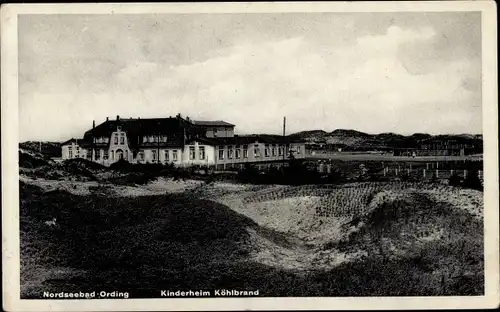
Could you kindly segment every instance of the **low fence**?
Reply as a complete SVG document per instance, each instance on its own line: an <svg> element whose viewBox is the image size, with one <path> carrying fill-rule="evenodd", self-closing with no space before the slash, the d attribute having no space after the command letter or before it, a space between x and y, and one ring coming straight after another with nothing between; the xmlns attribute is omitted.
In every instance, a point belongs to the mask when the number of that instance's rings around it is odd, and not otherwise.
<svg viewBox="0 0 500 312"><path fill-rule="evenodd" d="M482 155L447 156L417 156L413 157L409 156L394 156L393 153L378 153L356 152L341 152L319 151L306 151L306 158L313 160L343 160L364 161L362 160L371 161L402 161L425 162L429 162L436 161L440 162L447 161L466 161L481 162L483 159Z"/></svg>
<svg viewBox="0 0 500 312"><path fill-rule="evenodd" d="M483 179L483 171L481 170L476 171L463 169L464 170L444 169L420 169L400 168L402 169L385 167L383 170L383 176L400 176L407 175L420 176L425 179L430 178L449 179L451 176L456 175L460 177L465 178L470 174L476 173L480 179Z"/></svg>
<svg viewBox="0 0 500 312"><path fill-rule="evenodd" d="M481 163L471 162L433 162L413 164L397 163L390 162L388 163L381 162L377 164L364 164L362 161L360 164L355 166L355 170L376 173L388 177L394 177L411 176L415 178L428 179L434 178L443 179L448 179L454 175L464 178L471 174L476 173L483 182L483 168ZM332 171L337 170L343 171L344 167L347 170L352 170L353 168L347 169L345 166L326 161L316 161L316 169L323 174L330 174Z"/></svg>

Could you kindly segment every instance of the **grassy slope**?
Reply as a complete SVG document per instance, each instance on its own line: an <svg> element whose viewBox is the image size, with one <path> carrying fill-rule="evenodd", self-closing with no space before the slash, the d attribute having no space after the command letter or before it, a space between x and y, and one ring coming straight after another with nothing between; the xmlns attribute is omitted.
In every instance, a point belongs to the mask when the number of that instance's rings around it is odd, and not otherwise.
<svg viewBox="0 0 500 312"><path fill-rule="evenodd" d="M91 272L83 283L90 286L104 285L117 287L128 281L140 284L127 276L131 272L136 272L151 283L158 282L156 271L165 269L180 273L187 267L191 268L215 262L233 261L245 254L243 243L247 234L245 227L255 225L252 221L219 204L203 200L197 200L176 196L161 196L126 198L114 198L78 196L59 191L42 194L37 190L22 184L21 225L22 252L21 257L27 260L35 258L38 265L79 268ZM43 222L57 216L59 226L55 229L48 229ZM109 274L123 274L115 284L109 279Z"/></svg>
<svg viewBox="0 0 500 312"><path fill-rule="evenodd" d="M484 293L483 224L480 219L445 202L433 200L425 194L415 191L397 194L394 198L386 200L369 212L361 216L357 221L354 230L348 238L342 241L327 245L327 249L344 251L364 250L371 256L355 265L367 265L367 273L372 279L363 281L364 288L387 295L384 289L396 294L443 295L476 295ZM385 285L374 285L377 277L390 282ZM371 263L380 263L376 269L370 271Z"/></svg>
<svg viewBox="0 0 500 312"><path fill-rule="evenodd" d="M481 294L483 290L483 244L482 211L481 192L425 183L362 183L337 186L327 189L320 187L278 187L273 190L254 191L231 195L226 201L231 207L263 224L290 231L288 235L294 235L321 247L324 251L315 259L324 263L334 261L342 254L366 254L354 262L342 264L333 269L304 276L301 280L308 286L307 293L319 295L326 293L337 295L462 295ZM298 211L289 204L287 198L294 195L320 196L326 200L319 204L324 208L331 207L334 218L310 220L307 211L313 211L318 202L305 201ZM351 222L345 224L343 232L352 234L339 241L332 221L346 217L350 205ZM272 254L270 263L277 267L291 263L290 259L279 259L281 253L274 250L276 246L268 248L267 255ZM322 245L325 235L330 233L332 242ZM301 285L297 284L291 291L300 293ZM278 212L282 217L272 221L273 215ZM243 199L248 205L240 205L238 198ZM310 234L303 237L302 230ZM338 285L344 281L347 285Z"/></svg>
<svg viewBox="0 0 500 312"><path fill-rule="evenodd" d="M36 296L35 290L60 290L61 285L68 290L94 289L98 288L135 290L140 287L158 289L171 288L212 289L216 287L258 289L267 296L330 295L334 296L393 295L482 294L482 226L469 215L441 202L436 202L423 195L408 195L382 204L369 211L363 210L358 223L352 225L356 231L343 243L328 244L322 247L327 252L335 253L341 250L366 250L368 256L351 263L344 263L332 269L301 273L246 260L249 251L247 227L253 228L276 244L289 249L287 236L260 226L250 219L221 204L182 195L172 195L124 198L78 196L58 191L43 194L39 189L21 183L21 236L22 284L35 286L22 288L25 296ZM45 228L43 221L58 217L59 228L52 230ZM45 280L33 283L33 276L45 270L52 271ZM53 274L58 267L67 271L83 270L83 274ZM443 236L434 241L422 239L444 229Z"/></svg>

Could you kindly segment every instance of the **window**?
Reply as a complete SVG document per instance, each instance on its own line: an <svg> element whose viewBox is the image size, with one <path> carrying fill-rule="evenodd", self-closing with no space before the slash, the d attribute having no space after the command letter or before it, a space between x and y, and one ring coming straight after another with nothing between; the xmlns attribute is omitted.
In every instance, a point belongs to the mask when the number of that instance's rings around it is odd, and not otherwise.
<svg viewBox="0 0 500 312"><path fill-rule="evenodd" d="M100 158L101 150L97 150L95 154L95 160L100 160Z"/></svg>
<svg viewBox="0 0 500 312"><path fill-rule="evenodd" d="M156 150L152 150L152 160L155 161L157 160L157 151Z"/></svg>
<svg viewBox="0 0 500 312"><path fill-rule="evenodd" d="M203 146L199 146L199 158L200 160L204 160L205 158L205 147Z"/></svg>
<svg viewBox="0 0 500 312"><path fill-rule="evenodd" d="M103 153L103 159L106 160L108 159L108 150L104 150Z"/></svg>
<svg viewBox="0 0 500 312"><path fill-rule="evenodd" d="M254 158L255 156L257 158L261 156L260 152L259 145L254 145Z"/></svg>
<svg viewBox="0 0 500 312"><path fill-rule="evenodd" d="M111 151L111 160L114 160L114 151Z"/></svg>
<svg viewBox="0 0 500 312"><path fill-rule="evenodd" d="M297 155L300 155L300 146L298 146L300 145L296 146L296 151Z"/></svg>
<svg viewBox="0 0 500 312"><path fill-rule="evenodd" d="M265 157L269 157L270 155L269 145L267 143L265 146Z"/></svg>
<svg viewBox="0 0 500 312"><path fill-rule="evenodd" d="M194 146L190 146L189 149L189 158L190 160L194 160L195 158L195 148Z"/></svg>
<svg viewBox="0 0 500 312"><path fill-rule="evenodd" d="M173 156L172 154L173 158L173 161L177 161L178 159L178 154L177 150L173 150Z"/></svg>
<svg viewBox="0 0 500 312"><path fill-rule="evenodd" d="M235 158L237 159L241 158L241 150L239 146L236 148L235 154Z"/></svg>
<svg viewBox="0 0 500 312"><path fill-rule="evenodd" d="M122 144L126 143L124 141L124 135L122 134L120 138L120 144L124 145Z"/></svg>
<svg viewBox="0 0 500 312"><path fill-rule="evenodd" d="M73 158L73 153L70 149L69 152L69 158Z"/></svg>
<svg viewBox="0 0 500 312"><path fill-rule="evenodd" d="M88 160L92 160L92 150L90 149L88 149L86 153L86 157Z"/></svg>
<svg viewBox="0 0 500 312"><path fill-rule="evenodd" d="M234 151L232 146L228 147L228 159L232 159L233 157L233 153Z"/></svg>
<svg viewBox="0 0 500 312"><path fill-rule="evenodd" d="M271 152L273 157L277 156L276 155L276 149L274 144L272 147L272 151Z"/></svg>
<svg viewBox="0 0 500 312"><path fill-rule="evenodd" d="M283 146L280 146L278 150L279 156L283 156L284 152Z"/></svg>
<svg viewBox="0 0 500 312"><path fill-rule="evenodd" d="M119 136L115 135L114 140L114 144L118 144L118 137Z"/></svg>
<svg viewBox="0 0 500 312"><path fill-rule="evenodd" d="M170 155L169 150L165 150L164 153L164 158L166 162L169 162L170 158L169 155L169 153Z"/></svg>
<svg viewBox="0 0 500 312"><path fill-rule="evenodd" d="M143 150L140 150L138 154L138 156L139 160L143 161L145 159L145 155Z"/></svg>
<svg viewBox="0 0 500 312"><path fill-rule="evenodd" d="M224 158L224 148L223 146L219 146L219 159L223 160Z"/></svg>
<svg viewBox="0 0 500 312"><path fill-rule="evenodd" d="M126 150L125 153L125 160L129 161L128 160L128 150Z"/></svg>
<svg viewBox="0 0 500 312"><path fill-rule="evenodd" d="M243 145L243 158L248 158L248 145Z"/></svg>

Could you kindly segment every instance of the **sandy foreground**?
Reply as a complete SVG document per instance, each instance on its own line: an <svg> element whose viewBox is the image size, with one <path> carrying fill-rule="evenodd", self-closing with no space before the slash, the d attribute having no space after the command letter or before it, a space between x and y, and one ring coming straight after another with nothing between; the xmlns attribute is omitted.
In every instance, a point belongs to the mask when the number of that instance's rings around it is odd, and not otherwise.
<svg viewBox="0 0 500 312"><path fill-rule="evenodd" d="M281 244L257 231L249 228L251 252L248 260L283 269L304 271L322 269L330 269L343 263L354 261L369 254L366 250L344 251L333 249L326 250L322 247L327 243L345 238L354 229L346 230L344 225L353 218L349 215L318 215L317 210L326 206L333 211L349 205L364 206L367 211L386 201L405 197L408 192L427 194L435 201L447 203L481 221L483 217L483 200L482 193L476 191L445 186L433 186L423 187L419 185L389 189L393 186L357 183L337 188L331 187L305 186L299 187L272 185L260 186L217 182L209 184L196 180L176 181L164 178L160 178L145 185L129 186L121 186L91 182L57 181L38 179L34 180L22 175L20 181L39 186L45 191L62 190L78 195L86 195L99 194L114 197L129 197L172 194L190 191L195 196L216 201L253 220L263 228L285 234L287 243ZM442 231L437 230L419 238L420 243L442 239ZM398 252L397 248L393 248L394 253Z"/></svg>

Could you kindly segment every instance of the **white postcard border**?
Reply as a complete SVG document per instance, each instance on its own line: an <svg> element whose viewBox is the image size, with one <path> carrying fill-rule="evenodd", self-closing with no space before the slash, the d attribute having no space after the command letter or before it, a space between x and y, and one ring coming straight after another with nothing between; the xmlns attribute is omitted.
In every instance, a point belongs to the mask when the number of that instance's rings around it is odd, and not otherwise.
<svg viewBox="0 0 500 312"><path fill-rule="evenodd" d="M343 2L237 3L117 4L41 4L3 5L1 12L1 40L2 72L1 76L2 124L2 197L3 286L4 309L8 311L94 311L117 310L129 311L198 310L295 310L312 309L316 310L401 309L457 309L498 307L500 300L499 269L498 142L497 49L496 8L494 1L408 1L404 2ZM311 12L443 12L447 11L482 11L483 125L484 146L485 244L485 296L469 297L358 297L340 298L336 297L272 298L235 298L159 299L66 300L20 300L19 260L19 240L18 125L18 101L17 14L136 14L159 13L218 13Z"/></svg>

